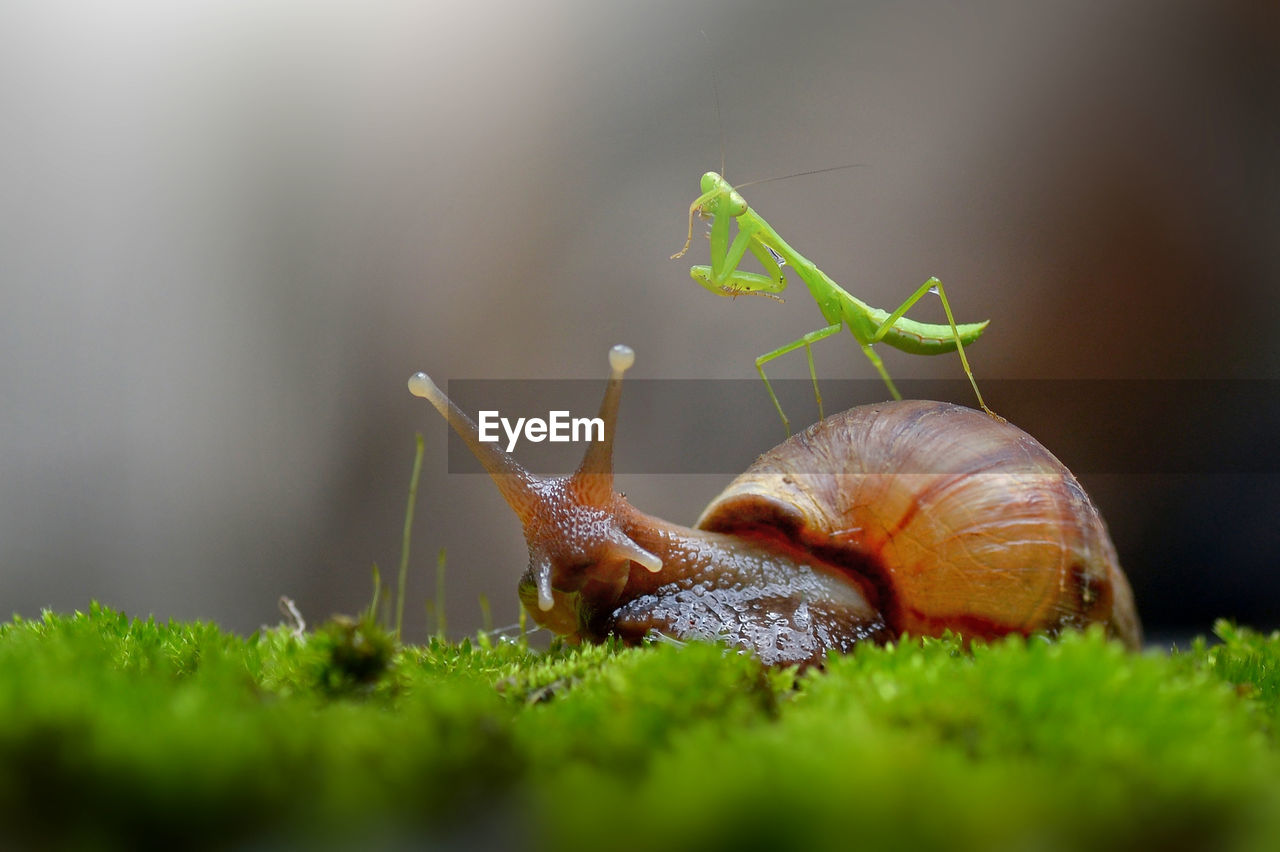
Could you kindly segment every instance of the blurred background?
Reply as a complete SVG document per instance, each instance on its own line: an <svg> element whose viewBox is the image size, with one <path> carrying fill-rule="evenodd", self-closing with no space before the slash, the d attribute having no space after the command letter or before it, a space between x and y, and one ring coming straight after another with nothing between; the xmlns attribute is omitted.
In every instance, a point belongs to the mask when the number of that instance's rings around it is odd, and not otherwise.
<svg viewBox="0 0 1280 852"><path fill-rule="evenodd" d="M438 379L603 378L605 349L619 341L637 348L636 378L749 379L754 357L821 325L816 307L795 287L785 302L716 299L688 279L689 262L706 262L705 241L675 262L701 172L721 166L734 183L855 162L863 168L766 183L745 194L780 233L854 294L889 309L932 273L945 280L958 319L993 321L970 355L978 379L1280 380L1280 16L1274 3L1171 0L946 3L824 2L469 3L125 0L105 6L48 0L0 8L0 611L81 610L94 598L137 615L213 619L240 632L278 621L277 597L290 595L310 621L367 605L374 562L389 579L397 563L415 430L427 435L406 616L409 638L422 638L438 549L448 547L445 609L455 638L480 627L483 594L498 625L516 621L515 585L527 559L520 531L486 476L448 473L445 426L404 384L420 368ZM1280 487L1274 442L1255 439L1259 469L1082 475L1109 522L1150 636L1181 641L1226 615L1260 627L1280 626ZM676 443L743 440L754 455L779 441L781 429L761 388L758 422L720 423L713 409L657 413L624 406L619 438L658 431ZM635 475L618 483L637 506L673 521L691 522L730 476ZM1188 392L1184 418L1144 421L1143 439L1239 446L1252 412L1211 409ZM823 377L868 378L869 367L846 336L814 350ZM926 359L885 353L894 378L960 378L955 357ZM1063 429L1105 445L1120 424L1087 422L1062 409ZM778 378L806 376L802 355L774 362ZM941 320L935 299L911 315ZM791 411L799 427L816 412Z"/></svg>

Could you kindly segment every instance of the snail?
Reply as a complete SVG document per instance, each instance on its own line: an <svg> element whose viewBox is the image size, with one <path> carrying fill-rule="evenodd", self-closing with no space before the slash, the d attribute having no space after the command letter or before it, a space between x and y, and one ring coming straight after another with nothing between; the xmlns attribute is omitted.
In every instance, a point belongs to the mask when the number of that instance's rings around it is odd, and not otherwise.
<svg viewBox="0 0 1280 852"><path fill-rule="evenodd" d="M1140 644L1140 628L1131 593L1103 520L1074 476L1036 440L1013 425L960 405L915 400L866 405L827 417L766 452L709 505L691 529L641 513L612 488L612 447L623 374L635 360L631 348L616 345L609 353L611 374L600 410L605 429L572 476L538 480L494 444L482 442L473 422L422 372L409 379L410 390L433 404L481 461L523 524L530 564L519 585L519 598L537 622L572 641L599 641L610 635L635 644L654 632L678 639L712 639L752 651L766 664L808 666L862 642L888 642L904 634L935 636L949 630L967 639L1039 632L1049 634L1097 622L1131 649Z"/></svg>

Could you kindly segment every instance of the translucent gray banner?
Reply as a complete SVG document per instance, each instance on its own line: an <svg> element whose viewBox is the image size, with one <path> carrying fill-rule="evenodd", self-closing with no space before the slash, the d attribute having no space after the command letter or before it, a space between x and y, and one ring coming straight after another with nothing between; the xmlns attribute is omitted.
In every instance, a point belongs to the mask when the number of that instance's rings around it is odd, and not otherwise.
<svg viewBox="0 0 1280 852"><path fill-rule="evenodd" d="M1180 381L983 380L981 387L992 408L1036 438L1078 474L1280 474L1280 380ZM736 474L785 437L782 424L760 380L628 380L624 383L615 451L615 470L621 473ZM491 431L505 450L512 435L495 418L507 417L509 427L531 418L564 423L597 416L604 380L456 380L448 383L447 393L474 420L480 410L493 412ZM531 439L521 428L512 454L527 468L539 474L567 473L577 466L587 444ZM873 380L823 381L820 386L828 415L856 405L886 401L884 384ZM777 380L772 383L796 433L818 419L812 384L801 380ZM967 381L903 381L897 382L904 397L977 405ZM428 428L428 448L441 448L447 430L450 472L482 472L463 442L431 411L438 427Z"/></svg>

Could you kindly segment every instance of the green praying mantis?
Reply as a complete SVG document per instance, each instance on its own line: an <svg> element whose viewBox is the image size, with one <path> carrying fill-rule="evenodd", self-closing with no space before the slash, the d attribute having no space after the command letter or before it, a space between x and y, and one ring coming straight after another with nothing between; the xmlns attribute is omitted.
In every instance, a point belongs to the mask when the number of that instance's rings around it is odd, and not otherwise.
<svg viewBox="0 0 1280 852"><path fill-rule="evenodd" d="M964 352L964 345L975 343L990 322L956 324L941 281L931 276L892 313L872 307L848 293L813 263L790 246L718 172L707 172L701 178L701 193L689 208L689 231L684 247L671 258L683 257L691 244L695 214L710 218L710 265L694 265L690 271L692 278L711 292L725 296L760 295L782 301L777 295L788 286L781 267L791 266L805 283L828 325L756 358L756 367L789 434L790 424L764 370L764 364L801 347L805 348L821 419L823 412L811 347L815 343L840 331L846 325L896 400L902 398L873 346L880 341L910 354L935 355L955 350L984 412L997 417L985 403ZM928 292L938 293L949 324L945 325L924 323L905 318L904 313ZM753 273L738 268L749 250L768 274ZM737 233L730 243L730 219L738 221Z"/></svg>

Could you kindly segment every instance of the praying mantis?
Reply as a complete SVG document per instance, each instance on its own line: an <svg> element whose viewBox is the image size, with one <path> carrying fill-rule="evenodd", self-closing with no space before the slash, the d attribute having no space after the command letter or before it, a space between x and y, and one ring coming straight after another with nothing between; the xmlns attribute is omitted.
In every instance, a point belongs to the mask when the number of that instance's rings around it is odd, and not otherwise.
<svg viewBox="0 0 1280 852"><path fill-rule="evenodd" d="M781 301L777 294L788 286L781 267L791 266L805 283L828 325L756 358L757 369L789 435L790 424L764 370L764 364L801 347L805 349L821 420L823 413L811 346L847 326L895 400L902 398L873 346L880 341L910 354L935 355L956 350L981 408L993 417L998 417L985 403L964 352L964 345L975 342L990 322L956 324L941 281L931 276L892 313L872 307L848 293L813 263L790 246L744 199L719 172L708 172L701 177L701 193L689 208L689 232L683 248L671 257L678 260L691 246L694 215L713 218L710 230L710 265L694 265L690 276L709 291L725 296L760 295ZM938 293L949 324L945 325L918 322L904 317L904 313L928 292ZM753 273L738 268L749 250L768 274ZM730 243L730 219L738 221L737 234Z"/></svg>

